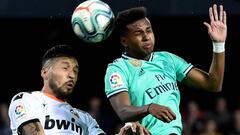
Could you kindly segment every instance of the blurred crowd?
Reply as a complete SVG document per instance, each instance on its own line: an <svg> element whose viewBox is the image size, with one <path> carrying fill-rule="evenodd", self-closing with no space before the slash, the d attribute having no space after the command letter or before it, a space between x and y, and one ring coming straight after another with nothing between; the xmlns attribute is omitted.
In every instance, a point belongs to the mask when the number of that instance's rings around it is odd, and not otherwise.
<svg viewBox="0 0 240 135"><path fill-rule="evenodd" d="M228 107L228 103L225 97L217 97L215 102L214 107L210 109L203 109L197 101L192 100L187 102L185 109L182 111L183 127L183 135L240 135L240 108L230 109ZM112 112L105 109L104 110L104 106L102 98L97 96L94 96L90 98L87 111L89 114L97 120L101 128L108 134L112 134L118 132L123 123L115 116L110 113ZM8 109L8 103L1 102L0 105L0 135L11 135L11 131L9 126Z"/></svg>
<svg viewBox="0 0 240 135"><path fill-rule="evenodd" d="M183 124L184 129L183 131L183 135L240 135L240 108L236 108L230 111L228 108L228 103L225 97L218 97L216 100L213 108L209 110L202 110L197 101L193 101L193 100L188 102L185 111L182 112Z"/></svg>
<svg viewBox="0 0 240 135"><path fill-rule="evenodd" d="M9 118L8 115L8 104L3 102L1 103L0 104L0 135L11 135L11 131L9 126L10 124Z"/></svg>

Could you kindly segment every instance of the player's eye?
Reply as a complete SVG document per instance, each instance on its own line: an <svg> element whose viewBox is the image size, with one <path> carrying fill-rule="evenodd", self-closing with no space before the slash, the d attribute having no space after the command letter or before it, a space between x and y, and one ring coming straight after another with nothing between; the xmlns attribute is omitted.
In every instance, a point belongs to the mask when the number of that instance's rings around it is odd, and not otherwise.
<svg viewBox="0 0 240 135"><path fill-rule="evenodd" d="M146 33L151 33L152 31L153 30L149 27L149 29L148 27L146 31L148 32Z"/></svg>
<svg viewBox="0 0 240 135"><path fill-rule="evenodd" d="M75 69L73 70L75 74L78 74L79 70L77 69Z"/></svg>
<svg viewBox="0 0 240 135"><path fill-rule="evenodd" d="M140 31L135 31L134 34L136 36L141 35L142 32Z"/></svg>
<svg viewBox="0 0 240 135"><path fill-rule="evenodd" d="M62 67L62 69L67 70L69 68L67 67Z"/></svg>

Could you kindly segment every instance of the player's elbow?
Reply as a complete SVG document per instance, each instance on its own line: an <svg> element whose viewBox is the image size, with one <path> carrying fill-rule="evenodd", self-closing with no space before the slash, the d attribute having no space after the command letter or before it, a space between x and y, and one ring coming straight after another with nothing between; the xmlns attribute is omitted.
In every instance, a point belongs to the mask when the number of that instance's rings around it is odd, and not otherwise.
<svg viewBox="0 0 240 135"><path fill-rule="evenodd" d="M222 87L220 88L221 87L217 88L213 88L209 91L216 92L221 92L222 91Z"/></svg>
<svg viewBox="0 0 240 135"><path fill-rule="evenodd" d="M120 107L122 108L118 110L118 113L117 113L121 121L124 122L136 121L139 119L135 118L135 116L133 112L132 114L130 110L132 110L128 107Z"/></svg>
<svg viewBox="0 0 240 135"><path fill-rule="evenodd" d="M123 122L129 122L129 118L119 116L120 120Z"/></svg>
<svg viewBox="0 0 240 135"><path fill-rule="evenodd" d="M118 114L119 117L122 122L127 122L132 121L131 116L129 116L128 112L125 110L123 109L119 111Z"/></svg>
<svg viewBox="0 0 240 135"><path fill-rule="evenodd" d="M222 90L222 86L219 86L213 90L216 92L221 92Z"/></svg>
<svg viewBox="0 0 240 135"><path fill-rule="evenodd" d="M122 122L126 122L130 121L130 118L120 114L118 114L119 117Z"/></svg>
<svg viewBox="0 0 240 135"><path fill-rule="evenodd" d="M128 122L133 122L138 120L131 117L120 117L120 120L125 123Z"/></svg>
<svg viewBox="0 0 240 135"><path fill-rule="evenodd" d="M210 78L210 82L209 80L206 86L208 87L206 87L209 91L216 92L221 92L222 90L223 79L220 79L216 77L212 78Z"/></svg>
<svg viewBox="0 0 240 135"><path fill-rule="evenodd" d="M216 92L221 92L222 90L222 84L217 84L219 85L212 85L209 89L209 91Z"/></svg>

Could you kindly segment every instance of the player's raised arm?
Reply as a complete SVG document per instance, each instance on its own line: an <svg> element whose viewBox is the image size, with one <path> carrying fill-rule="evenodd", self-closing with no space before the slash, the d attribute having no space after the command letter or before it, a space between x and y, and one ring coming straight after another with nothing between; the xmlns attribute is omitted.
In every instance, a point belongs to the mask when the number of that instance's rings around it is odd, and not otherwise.
<svg viewBox="0 0 240 135"><path fill-rule="evenodd" d="M208 73L196 68L194 68L189 72L187 76L184 80L183 82L188 85L191 86L202 89L210 91L217 92L221 91L224 76L225 58L225 43L227 35L227 26L226 22L227 20L226 13L223 9L222 5L219 6L219 12L218 12L216 3L212 6L214 7L210 7L209 10L210 23L204 22L208 29L208 33L213 43L213 56L211 65L209 70Z"/></svg>

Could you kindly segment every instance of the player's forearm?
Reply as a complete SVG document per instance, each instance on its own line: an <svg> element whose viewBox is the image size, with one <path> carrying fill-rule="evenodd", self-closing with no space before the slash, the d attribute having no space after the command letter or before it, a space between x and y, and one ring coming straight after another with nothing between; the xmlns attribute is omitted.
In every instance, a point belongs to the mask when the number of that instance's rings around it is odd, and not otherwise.
<svg viewBox="0 0 240 135"><path fill-rule="evenodd" d="M123 122L133 121L137 121L141 119L147 115L149 114L148 109L148 105L146 105L141 107L131 106L124 106L120 107L116 110L118 115Z"/></svg>
<svg viewBox="0 0 240 135"><path fill-rule="evenodd" d="M225 62L225 52L221 52L223 53L213 53L213 59L210 67L209 74L209 82L211 85L210 89L216 92L217 92L221 91L222 87L223 80L224 76Z"/></svg>
<svg viewBox="0 0 240 135"><path fill-rule="evenodd" d="M24 126L23 125L22 131L22 135L45 135L42 127L40 123L38 122L32 122L34 123L30 123Z"/></svg>
<svg viewBox="0 0 240 135"><path fill-rule="evenodd" d="M132 105L129 97L128 92L123 92L116 94L111 97L109 99L112 106L115 111L119 117L123 122L137 121L141 119L147 115L148 113L148 105L142 106L134 106Z"/></svg>

